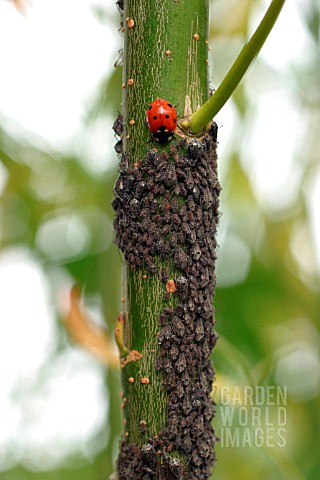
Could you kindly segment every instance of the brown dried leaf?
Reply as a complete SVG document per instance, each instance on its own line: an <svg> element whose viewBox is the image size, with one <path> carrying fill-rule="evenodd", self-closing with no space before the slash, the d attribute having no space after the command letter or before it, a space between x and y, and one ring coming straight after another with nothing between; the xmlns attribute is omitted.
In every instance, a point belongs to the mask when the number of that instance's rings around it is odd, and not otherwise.
<svg viewBox="0 0 320 480"><path fill-rule="evenodd" d="M70 336L74 342L83 347L88 351L96 358L107 366L116 370L119 370L120 365L118 353L106 332L102 330L92 323L85 311L81 309L79 304L80 292L78 287L74 286L70 293L70 310L68 315L64 318L63 323Z"/></svg>
<svg viewBox="0 0 320 480"><path fill-rule="evenodd" d="M9 0L22 15L26 15L31 4L31 0Z"/></svg>

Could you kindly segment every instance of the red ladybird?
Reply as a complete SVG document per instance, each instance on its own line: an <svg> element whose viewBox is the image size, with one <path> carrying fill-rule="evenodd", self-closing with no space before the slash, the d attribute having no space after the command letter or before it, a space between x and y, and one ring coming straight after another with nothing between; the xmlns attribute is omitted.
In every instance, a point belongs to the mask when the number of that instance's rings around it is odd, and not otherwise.
<svg viewBox="0 0 320 480"><path fill-rule="evenodd" d="M163 99L158 98L150 105L146 113L146 119L149 129L157 141L164 143L171 139L177 123L177 114L176 110L172 104L167 101Z"/></svg>

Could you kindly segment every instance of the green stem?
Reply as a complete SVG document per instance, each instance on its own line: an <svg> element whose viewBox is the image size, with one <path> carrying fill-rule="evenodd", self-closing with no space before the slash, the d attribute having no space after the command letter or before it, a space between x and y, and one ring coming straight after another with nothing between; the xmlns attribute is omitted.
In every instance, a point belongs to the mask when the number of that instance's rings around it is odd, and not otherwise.
<svg viewBox="0 0 320 480"><path fill-rule="evenodd" d="M198 110L194 113L188 127L194 135L199 132L214 118L230 97L236 88L252 62L261 49L273 27L286 0L273 0L270 5L263 19L249 41L244 46L219 87L211 98Z"/></svg>
<svg viewBox="0 0 320 480"><path fill-rule="evenodd" d="M123 146L132 167L143 158L147 151L155 146L159 151L168 150L170 146L153 143L146 124L146 110L149 104L157 98L163 98L177 105L178 112L182 113L186 102L186 96L190 98L193 111L208 98L207 58L208 54L208 0L171 1L153 0L126 0L125 5L124 19L132 19L134 23L133 29L125 22L123 85L123 108L124 130ZM123 411L125 422L125 438L128 443L144 444L147 438L157 434L167 423L167 394L162 382L162 376L156 369L156 360L159 355L159 345L156 336L160 329L159 319L164 306L174 307L173 296L166 300L166 286L158 276L150 274L144 267L133 271L125 266L127 290L128 319L125 327L124 340L129 349L139 352L142 356L139 360L127 363L122 369L122 379L123 393L126 400ZM157 261L158 272L164 267L168 269L172 279L178 275L170 261L166 262ZM140 429L140 421L145 421L147 425L146 432L142 435ZM150 383L142 383L142 378L147 378Z"/></svg>

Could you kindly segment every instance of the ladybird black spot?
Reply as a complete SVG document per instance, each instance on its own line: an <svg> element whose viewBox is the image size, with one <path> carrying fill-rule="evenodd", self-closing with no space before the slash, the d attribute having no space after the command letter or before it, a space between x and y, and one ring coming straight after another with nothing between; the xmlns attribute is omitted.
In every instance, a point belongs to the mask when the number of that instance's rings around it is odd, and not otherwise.
<svg viewBox="0 0 320 480"><path fill-rule="evenodd" d="M177 121L177 119L175 117L173 121L174 121L175 124Z"/></svg>
<svg viewBox="0 0 320 480"><path fill-rule="evenodd" d="M151 104L148 108L148 110L151 110L152 109L152 105Z"/></svg>
<svg viewBox="0 0 320 480"><path fill-rule="evenodd" d="M172 104L168 103L167 105L169 108L173 108Z"/></svg>
<svg viewBox="0 0 320 480"><path fill-rule="evenodd" d="M122 251L130 269L146 271L158 281L165 292L165 283L172 277L176 286L176 307L168 307L164 299L164 307L159 317L159 327L157 339L159 346L159 355L155 361L155 367L162 379L168 398L166 423L159 432L150 432L143 445L131 444L127 439L122 443L118 463L118 480L141 480L160 478L164 480L208 480L215 460L214 447L216 439L211 423L215 413L215 405L210 396L215 372L209 358L217 339L212 301L216 282L214 267L217 245L216 236L220 187L217 177L216 130L213 126L202 140L190 141L181 140L175 148L166 153L151 149L133 170L131 158L123 153L120 162L120 175L116 183L113 207L116 212L115 224L117 245ZM162 142L167 141L174 134L161 125L154 139ZM173 261L175 268L173 273L168 269L158 267L160 259Z"/></svg>
<svg viewBox="0 0 320 480"><path fill-rule="evenodd" d="M153 119L156 120L157 118L156 114L154 117L153 115Z"/></svg>
<svg viewBox="0 0 320 480"><path fill-rule="evenodd" d="M166 113L165 118L169 119L167 118L170 118L168 114L167 115Z"/></svg>

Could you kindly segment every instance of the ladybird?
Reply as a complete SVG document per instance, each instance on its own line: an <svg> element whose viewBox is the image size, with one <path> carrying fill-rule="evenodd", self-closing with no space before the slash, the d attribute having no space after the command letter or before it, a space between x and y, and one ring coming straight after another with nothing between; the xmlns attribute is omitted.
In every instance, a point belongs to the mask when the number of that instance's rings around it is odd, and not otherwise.
<svg viewBox="0 0 320 480"><path fill-rule="evenodd" d="M166 100L158 98L150 105L146 113L146 119L148 127L150 131L153 135L156 140L162 143L166 143L173 137L173 133L176 127L177 121L177 114L176 110L173 105Z"/></svg>

